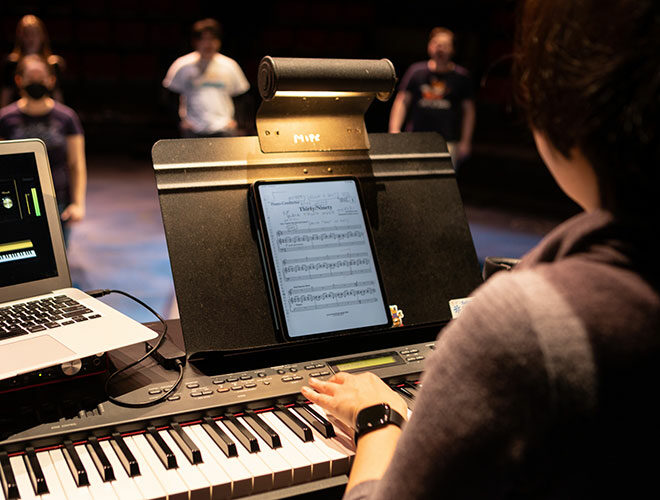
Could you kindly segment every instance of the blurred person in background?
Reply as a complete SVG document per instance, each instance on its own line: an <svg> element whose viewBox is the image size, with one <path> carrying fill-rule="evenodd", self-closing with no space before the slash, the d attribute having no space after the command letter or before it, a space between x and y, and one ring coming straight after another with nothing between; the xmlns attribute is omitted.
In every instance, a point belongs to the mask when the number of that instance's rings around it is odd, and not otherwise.
<svg viewBox="0 0 660 500"><path fill-rule="evenodd" d="M16 68L20 59L25 55L36 54L42 57L51 67L51 72L54 77L54 83L49 92L51 97L58 101L63 102L60 85L62 73L65 67L63 58L52 53L46 28L42 20L33 15L25 15L17 24L14 50L5 58L2 68L0 98L0 107L3 107L17 100L20 96L19 90L16 86L15 81Z"/></svg>
<svg viewBox="0 0 660 500"><path fill-rule="evenodd" d="M192 39L194 51L175 60L169 69L163 81L164 87L180 95L179 106L180 128L182 136L186 138L199 137L219 137L236 135L237 124L233 99L247 92L250 86L243 72L237 62L219 52L221 47L221 25L215 19L205 19L194 23L192 30Z"/></svg>
<svg viewBox="0 0 660 500"><path fill-rule="evenodd" d="M82 220L85 216L87 175L83 130L78 115L70 108L50 97L56 79L51 65L39 55L34 54L23 57L18 63L15 81L21 95L19 100L0 109L0 139L15 139L38 138L45 141L65 239L68 244L70 230L69 223Z"/></svg>
<svg viewBox="0 0 660 500"><path fill-rule="evenodd" d="M435 131L440 133L447 142L455 167L470 156L473 131L475 126L475 108L472 84L466 69L459 66L452 61L454 53L454 33L446 28L436 27L430 33L427 48L429 60L412 64L404 75L392 106L389 123L389 133L397 133L403 131Z"/></svg>

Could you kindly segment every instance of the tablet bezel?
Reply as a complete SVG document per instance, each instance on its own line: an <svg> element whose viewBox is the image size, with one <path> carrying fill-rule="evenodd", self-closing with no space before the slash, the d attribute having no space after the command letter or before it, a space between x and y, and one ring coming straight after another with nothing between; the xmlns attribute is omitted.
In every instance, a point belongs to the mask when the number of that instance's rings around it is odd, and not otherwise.
<svg viewBox="0 0 660 500"><path fill-rule="evenodd" d="M336 176L332 177L298 178L269 180L258 180L252 183L249 190L250 208L254 217L252 222L256 225L258 245L273 317L275 330L284 341L293 341L360 334L360 333L392 329L392 318L388 303L370 223L359 180L354 176ZM373 263L384 307L386 322L381 324L362 327L352 329L292 336L289 332L277 275L260 193L260 186L264 185L310 183L315 182L337 182L351 180L355 185L367 237L372 256Z"/></svg>

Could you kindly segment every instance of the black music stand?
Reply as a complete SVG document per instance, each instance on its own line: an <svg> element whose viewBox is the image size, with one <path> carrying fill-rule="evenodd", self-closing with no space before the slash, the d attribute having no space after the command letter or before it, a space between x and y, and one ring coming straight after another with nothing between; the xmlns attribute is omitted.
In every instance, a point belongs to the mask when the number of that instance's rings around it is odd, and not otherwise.
<svg viewBox="0 0 660 500"><path fill-rule="evenodd" d="M302 360L309 352L342 353L432 339L451 318L449 300L467 296L481 281L479 266L445 141L436 133L366 134L362 115L373 98L379 93L386 98L395 86L390 62L376 61L369 73L378 75L364 85L367 90L349 93L346 86L359 87L365 61L343 69L340 77L325 83L329 91L318 90L325 70L308 70L318 66L320 60L283 60L266 58L260 69L260 88L264 97L274 96L263 105L257 123L259 137L166 140L155 143L152 156L185 343L192 360L209 356L217 361L241 352L269 358L282 349L289 354L299 347ZM256 180L326 176L352 175L360 178L388 299L404 311L404 326L356 336L349 342L333 339L282 343L275 333L260 258L249 215L247 197L248 187ZM318 75L311 99L299 94L299 73ZM291 141L292 136L304 137L312 134L321 141ZM341 116L331 115L333 101L341 111ZM282 97L271 86L285 86Z"/></svg>

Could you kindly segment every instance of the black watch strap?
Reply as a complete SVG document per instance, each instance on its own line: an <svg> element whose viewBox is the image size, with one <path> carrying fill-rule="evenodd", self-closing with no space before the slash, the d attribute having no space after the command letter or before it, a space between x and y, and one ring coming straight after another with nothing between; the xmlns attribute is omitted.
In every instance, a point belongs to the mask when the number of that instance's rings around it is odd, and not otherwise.
<svg viewBox="0 0 660 500"><path fill-rule="evenodd" d="M391 408L388 404L382 403L365 408L360 411L356 418L356 426L354 437L356 445L359 438L365 434L372 431L386 426L392 424L402 429L406 421L404 417L399 413Z"/></svg>

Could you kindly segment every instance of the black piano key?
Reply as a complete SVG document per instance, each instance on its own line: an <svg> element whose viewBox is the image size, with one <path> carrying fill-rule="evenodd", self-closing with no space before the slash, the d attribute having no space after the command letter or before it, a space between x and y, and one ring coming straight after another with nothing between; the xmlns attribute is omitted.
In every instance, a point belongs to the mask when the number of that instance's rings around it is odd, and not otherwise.
<svg viewBox="0 0 660 500"><path fill-rule="evenodd" d="M228 457L238 457L236 446L233 440L221 429L216 424L212 417L205 417L202 427L216 444L223 452Z"/></svg>
<svg viewBox="0 0 660 500"><path fill-rule="evenodd" d="M183 430L178 423L172 423L169 433L191 464L199 464L203 462L201 452L197 446Z"/></svg>
<svg viewBox="0 0 660 500"><path fill-rule="evenodd" d="M232 415L226 414L223 421L225 425L246 449L251 453L258 452L259 450L259 445L255 436L240 422Z"/></svg>
<svg viewBox="0 0 660 500"><path fill-rule="evenodd" d="M178 466L175 455L157 431L155 427L149 426L145 435L147 440L154 451L165 467L167 469L177 468Z"/></svg>
<svg viewBox="0 0 660 500"><path fill-rule="evenodd" d="M29 477L36 495L39 495L49 493L49 491L44 474L37 458L34 448L28 447L25 451L24 460Z"/></svg>
<svg viewBox="0 0 660 500"><path fill-rule="evenodd" d="M410 390L412 394L416 396L420 388L418 385L411 381L406 381L405 383L406 387Z"/></svg>
<svg viewBox="0 0 660 500"><path fill-rule="evenodd" d="M336 436L333 426L326 418L308 405L301 405L296 408L298 414L321 434L324 438L332 438Z"/></svg>
<svg viewBox="0 0 660 500"><path fill-rule="evenodd" d="M313 435L310 427L293 414L289 409L282 405L277 405L274 414L293 432L304 442L313 441Z"/></svg>
<svg viewBox="0 0 660 500"><path fill-rule="evenodd" d="M73 444L70 440L66 440L62 448L62 453L74 479L77 486L88 486L89 484L88 476L83 464Z"/></svg>
<svg viewBox="0 0 660 500"><path fill-rule="evenodd" d="M88 438L88 442L86 445L87 450L99 473L103 481L106 482L115 480L115 476L114 471L105 453L101 447L96 437L93 436Z"/></svg>
<svg viewBox="0 0 660 500"><path fill-rule="evenodd" d="M278 448L282 446L280 437L258 414L251 410L247 410L243 418L258 435L273 449Z"/></svg>
<svg viewBox="0 0 660 500"><path fill-rule="evenodd" d="M0 485L6 499L9 500L15 500L20 498L18 488L16 482L7 453L3 451L4 452L0 452Z"/></svg>
<svg viewBox="0 0 660 500"><path fill-rule="evenodd" d="M120 433L116 432L112 434L112 438L110 443L114 450L120 462L121 462L129 477L141 476L139 465L135 457L126 444Z"/></svg>
<svg viewBox="0 0 660 500"><path fill-rule="evenodd" d="M392 386L391 386L394 391L399 393L405 396L409 399L413 400L414 396L410 390L404 387Z"/></svg>

